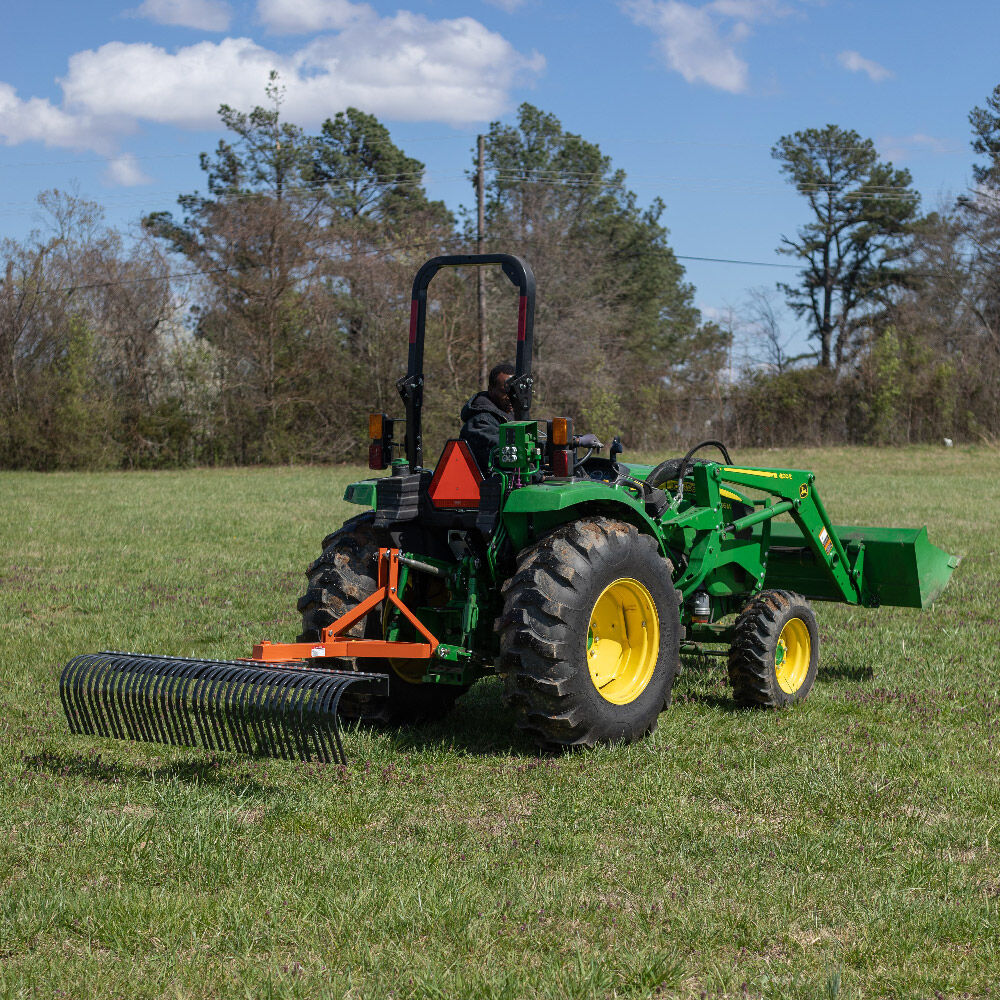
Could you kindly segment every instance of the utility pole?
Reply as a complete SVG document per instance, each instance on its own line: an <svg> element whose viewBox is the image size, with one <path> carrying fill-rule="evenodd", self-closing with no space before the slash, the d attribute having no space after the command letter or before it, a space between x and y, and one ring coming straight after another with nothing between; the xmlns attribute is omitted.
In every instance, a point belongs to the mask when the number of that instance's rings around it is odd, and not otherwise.
<svg viewBox="0 0 1000 1000"><path fill-rule="evenodd" d="M478 333L480 385L485 387L488 375L488 361L487 354L485 269L480 266L477 270L478 309ZM477 143L478 149L478 166L476 180L478 207L477 232L477 254L484 254L485 200L485 172L484 168L485 150L484 136L479 134Z"/></svg>

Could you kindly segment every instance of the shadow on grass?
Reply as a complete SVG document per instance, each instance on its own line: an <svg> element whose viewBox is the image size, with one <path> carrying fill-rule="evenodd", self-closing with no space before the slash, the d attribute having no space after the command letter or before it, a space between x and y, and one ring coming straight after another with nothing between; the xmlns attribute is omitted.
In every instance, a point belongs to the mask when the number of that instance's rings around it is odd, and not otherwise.
<svg viewBox="0 0 1000 1000"><path fill-rule="evenodd" d="M503 703L500 681L486 678L473 686L444 718L430 723L394 728L377 727L340 720L349 769L363 760L352 745L352 732L374 732L397 753L454 752L480 757L503 756L526 758L547 755L516 727L515 712ZM48 751L22 757L25 769L59 775L72 775L111 784L134 780L177 780L266 797L284 794L279 787L248 772L262 764L261 758L201 752L193 759L182 761L155 760L142 763L104 758L98 749L86 752ZM684 655L673 689L673 705L699 705L728 715L748 711L734 703L728 681L724 657ZM819 680L871 680L872 668L836 662L821 667ZM298 766L325 768L323 764L307 764Z"/></svg>
<svg viewBox="0 0 1000 1000"><path fill-rule="evenodd" d="M719 655L682 655L679 670L673 688L672 703L680 705L687 704L702 705L728 713L735 713L745 711L734 702L728 683L725 658ZM720 686L720 678L725 680Z"/></svg>
<svg viewBox="0 0 1000 1000"><path fill-rule="evenodd" d="M827 664L821 662L818 671L818 679L857 681L866 681L874 679L874 669L869 665L863 665L836 660Z"/></svg>
<svg viewBox="0 0 1000 1000"><path fill-rule="evenodd" d="M681 657L681 669L673 689L673 703L678 704L699 704L733 714L748 710L734 702L728 682L726 662L724 658L713 656L686 655ZM833 660L830 664L820 663L816 684L838 680L857 682L871 680L874 675L872 667ZM722 685L718 683L720 676L726 680Z"/></svg>
<svg viewBox="0 0 1000 1000"><path fill-rule="evenodd" d="M286 794L283 789L264 782L246 773L246 768L259 762L256 758L238 757L232 754L214 755L188 761L160 761L141 764L105 758L98 750L83 752L45 750L39 753L22 755L22 763L26 771L64 777L76 777L111 785L120 785L135 781L168 781L175 780L263 798L281 798Z"/></svg>
<svg viewBox="0 0 1000 1000"><path fill-rule="evenodd" d="M507 755L517 757L536 757L541 753L534 743L517 729L513 710L503 704L499 681L487 679L477 683L457 701L454 710L441 719L433 722L397 728L371 727L374 731L389 738L394 749L401 752L418 751L452 750L475 756ZM367 728L364 723L352 723L348 725Z"/></svg>
<svg viewBox="0 0 1000 1000"><path fill-rule="evenodd" d="M72 777L108 785L123 785L135 782L182 782L271 800L286 795L275 777L253 772L269 763L269 759L233 753L217 753L190 747L190 760L129 759L129 742L116 742L109 752L97 746L84 751L50 749L21 756L24 770L59 777ZM441 720L432 723L396 728L384 728L340 720L348 770L364 762L363 751L353 745L352 734L367 729L387 741L393 752L408 753L457 751L462 754L485 757L495 756L536 757L540 751L516 728L513 711L503 705L498 682L483 681L476 685L458 701L454 710ZM292 766L326 772L339 766L306 761ZM156 744L131 744L149 750Z"/></svg>

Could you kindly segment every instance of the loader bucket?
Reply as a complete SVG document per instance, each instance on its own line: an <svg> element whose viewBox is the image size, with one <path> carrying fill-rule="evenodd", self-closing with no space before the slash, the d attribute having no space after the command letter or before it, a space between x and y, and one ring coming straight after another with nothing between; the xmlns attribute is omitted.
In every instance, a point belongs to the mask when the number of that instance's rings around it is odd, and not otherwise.
<svg viewBox="0 0 1000 1000"><path fill-rule="evenodd" d="M870 592L883 605L923 608L932 603L944 589L959 561L958 557L950 555L928 541L926 526L914 529L834 527L849 554L853 543L864 542L863 575Z"/></svg>
<svg viewBox="0 0 1000 1000"><path fill-rule="evenodd" d="M862 577L870 606L884 605L923 608L932 603L944 589L960 560L929 542L926 527L916 529L842 526L833 526L852 563L863 543ZM817 600L843 601L844 597L829 572L806 544L800 529L795 523L777 522L772 524L764 587L791 590Z"/></svg>
<svg viewBox="0 0 1000 1000"><path fill-rule="evenodd" d="M386 693L388 682L386 675L286 666L266 666L247 661L215 661L107 651L77 656L64 667L60 680L60 693L71 732L136 741L153 742L279 758L346 764L346 760L337 723L337 709L343 692L353 684L366 684L376 694Z"/></svg>

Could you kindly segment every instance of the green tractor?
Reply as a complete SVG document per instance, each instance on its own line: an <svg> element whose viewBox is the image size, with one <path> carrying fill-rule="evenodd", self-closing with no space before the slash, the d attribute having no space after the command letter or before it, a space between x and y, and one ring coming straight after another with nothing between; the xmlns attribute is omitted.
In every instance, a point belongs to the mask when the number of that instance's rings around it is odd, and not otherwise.
<svg viewBox="0 0 1000 1000"><path fill-rule="evenodd" d="M419 270L413 285L407 375L398 382L406 421L375 413L369 418L369 466L386 474L349 485L344 498L367 509L326 538L298 606L304 623L296 643L259 642L248 659L222 662L107 652L77 657L65 667L60 690L71 728L77 732L291 757L344 760L336 715L392 725L441 717L478 678L499 673L519 727L545 750L636 740L651 732L670 700L681 652L728 651L728 673L736 703L750 707L779 708L806 698L816 678L820 642L810 600L925 608L944 589L958 560L927 542L926 529L838 527L829 520L810 471L735 467L722 443L710 440L656 466L623 463L617 439L607 459L576 447L571 419L532 419L532 339L536 283L529 265L511 254L434 257ZM505 385L514 412L483 470L465 441L449 440L434 468L424 467L421 427L427 287L440 268L497 265L520 291L515 372Z"/></svg>

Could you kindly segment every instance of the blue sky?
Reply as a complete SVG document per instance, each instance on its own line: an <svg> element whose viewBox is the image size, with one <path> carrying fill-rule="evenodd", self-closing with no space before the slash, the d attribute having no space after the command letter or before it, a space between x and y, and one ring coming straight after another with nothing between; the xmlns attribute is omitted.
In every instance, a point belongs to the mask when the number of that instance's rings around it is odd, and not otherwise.
<svg viewBox="0 0 1000 1000"><path fill-rule="evenodd" d="M268 69L279 68L287 89L286 113L308 128L351 103L379 116L405 151L426 163L428 191L456 210L473 199L465 175L476 136L493 118L509 119L525 99L558 116L566 128L597 142L625 172L643 204L658 196L665 200L672 244L678 255L787 263L775 253L780 237L805 221L804 206L780 177L769 148L781 134L832 122L874 139L882 156L910 169L927 208L965 189L971 179L968 112L1000 83L1000 5L965 2L849 2L845 0L647 0L559 2L540 0L410 0L403 7L380 0L134 0L6 5L0 47L0 236L22 237L36 223L32 199L45 187L72 188L106 206L110 220L125 225L147 211L174 207L176 195L201 185L196 153L213 147L218 137L216 110L221 101L245 108L261 102ZM684 260L699 305L709 314L742 304L749 290L792 275L771 268Z"/></svg>

